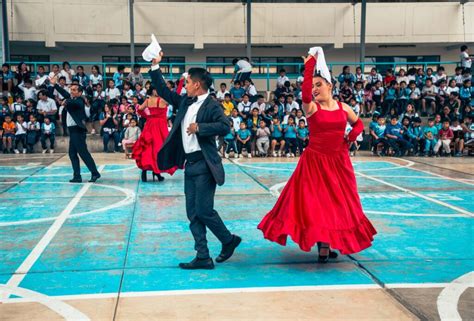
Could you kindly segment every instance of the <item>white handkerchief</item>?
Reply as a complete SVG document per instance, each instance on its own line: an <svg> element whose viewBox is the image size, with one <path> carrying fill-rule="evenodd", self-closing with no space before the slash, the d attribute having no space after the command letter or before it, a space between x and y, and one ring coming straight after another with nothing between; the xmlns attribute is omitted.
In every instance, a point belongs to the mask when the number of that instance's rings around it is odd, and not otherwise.
<svg viewBox="0 0 474 321"><path fill-rule="evenodd" d="M322 47L313 47L309 49L308 54L315 56L317 60L316 69L317 72L330 83L332 83L331 75L326 63L325 58L325 56Z"/></svg>
<svg viewBox="0 0 474 321"><path fill-rule="evenodd" d="M154 34L151 34L151 42L145 49L142 53L142 56L145 61L150 62L155 58L158 57L158 56L162 49L157 40Z"/></svg>

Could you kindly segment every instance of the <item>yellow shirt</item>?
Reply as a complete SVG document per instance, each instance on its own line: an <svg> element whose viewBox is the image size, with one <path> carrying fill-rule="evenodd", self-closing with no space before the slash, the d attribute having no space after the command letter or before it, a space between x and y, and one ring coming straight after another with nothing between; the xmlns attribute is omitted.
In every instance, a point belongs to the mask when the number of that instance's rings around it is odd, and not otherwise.
<svg viewBox="0 0 474 321"><path fill-rule="evenodd" d="M232 111L234 108L234 106L232 102L227 102L223 101L222 103L223 109L224 107L224 112L225 116L230 116Z"/></svg>

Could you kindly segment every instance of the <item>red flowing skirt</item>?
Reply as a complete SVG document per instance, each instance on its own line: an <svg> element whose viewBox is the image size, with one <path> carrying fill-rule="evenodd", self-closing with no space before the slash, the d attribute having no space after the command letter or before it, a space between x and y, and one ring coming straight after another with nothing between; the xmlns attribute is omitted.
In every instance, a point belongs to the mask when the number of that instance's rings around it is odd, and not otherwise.
<svg viewBox="0 0 474 321"><path fill-rule="evenodd" d="M157 118L149 117L146 122L143 130L138 140L134 145L132 153L132 158L135 159L137 165L140 169L153 172L157 174L162 173L166 173L173 175L177 168L177 166L168 170L161 170L158 168L157 161L158 153L167 137L169 133L166 120L161 118Z"/></svg>
<svg viewBox="0 0 474 321"><path fill-rule="evenodd" d="M294 172L284 188L273 209L266 215L258 226L263 233L265 238L281 245L286 245L288 235L304 251L309 251L318 242L330 243L331 248L339 250L343 254L349 254L359 252L371 246L374 236L377 232L363 212L357 189L354 171L347 151L340 152L330 155L307 148L302 155Z"/></svg>

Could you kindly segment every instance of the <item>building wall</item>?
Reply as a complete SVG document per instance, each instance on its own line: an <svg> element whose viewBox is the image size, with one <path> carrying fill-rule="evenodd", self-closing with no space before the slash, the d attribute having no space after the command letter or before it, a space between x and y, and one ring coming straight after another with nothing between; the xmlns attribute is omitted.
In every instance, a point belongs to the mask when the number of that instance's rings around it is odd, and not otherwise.
<svg viewBox="0 0 474 321"><path fill-rule="evenodd" d="M11 41L35 41L44 42L47 47L54 47L58 43L95 43L124 44L129 42L129 32L127 0L14 0L13 5L8 0L10 37ZM135 38L137 43L148 43L150 33L154 32L163 44L190 44L196 49L202 49L208 44L245 44L245 7L238 3L168 2L136 2L134 7L135 23ZM261 45L290 44L328 44L338 48L358 42L360 18L360 4L353 6L349 3L254 3L252 7L252 43ZM464 6L456 2L414 3L369 3L367 11L367 43L407 44L418 43L454 43L474 41L474 3L466 3Z"/></svg>

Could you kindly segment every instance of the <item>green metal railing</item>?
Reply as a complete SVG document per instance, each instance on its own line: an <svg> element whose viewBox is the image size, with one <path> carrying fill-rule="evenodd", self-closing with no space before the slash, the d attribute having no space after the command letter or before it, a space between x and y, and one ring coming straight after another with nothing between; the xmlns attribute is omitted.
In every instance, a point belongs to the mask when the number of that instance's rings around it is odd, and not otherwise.
<svg viewBox="0 0 474 321"><path fill-rule="evenodd" d="M439 62L391 62L375 63L367 62L363 63L351 62L338 62L328 63L329 69L333 71L333 75L336 77L340 74L343 66L350 66L353 74L356 67L361 67L365 74L369 73L370 69L374 67L383 72L388 69L398 71L402 68L406 70L410 68L422 68L425 70L432 67L435 71L438 66L443 66L447 69L452 68L453 72L455 67L459 65L459 62L449 61L441 61ZM210 70L214 79L228 79L232 76L233 65L229 64L197 62L189 62L187 63L164 63L160 64L165 76L170 79L177 79L188 67L202 67ZM266 83L267 91L272 89L270 85L271 80L277 78L279 69L284 68L291 69L286 75L291 79L299 76L299 71L304 64L302 63L257 63L253 64L254 70L252 74L252 79L265 79ZM113 74L119 65L126 66L125 73L128 75L133 64L125 62L116 63L102 62L78 62L70 61L70 65L74 68L82 64L86 70L86 74L90 74L90 67L96 65L100 67L104 82L112 78ZM35 75L39 66L44 66L47 72L50 72L52 65L57 64L62 68L62 62L25 62L29 67L31 72ZM150 63L133 63L142 66L142 72L148 71ZM18 62L8 62L12 67L13 72ZM222 72L211 72L219 67ZM147 74L143 73L144 77L147 78Z"/></svg>

